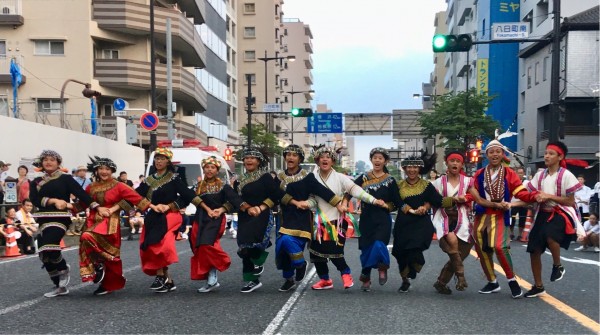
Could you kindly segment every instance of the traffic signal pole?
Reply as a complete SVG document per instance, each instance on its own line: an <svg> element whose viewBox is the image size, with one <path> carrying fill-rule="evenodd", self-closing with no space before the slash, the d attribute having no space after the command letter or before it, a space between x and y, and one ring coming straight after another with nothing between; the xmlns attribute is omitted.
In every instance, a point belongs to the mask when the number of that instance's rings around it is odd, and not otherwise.
<svg viewBox="0 0 600 335"><path fill-rule="evenodd" d="M246 100L247 106L247 147L249 148L251 147L252 131L252 94L251 79L251 75L246 73L246 77L248 89L248 95Z"/></svg>
<svg viewBox="0 0 600 335"><path fill-rule="evenodd" d="M564 131L559 130L564 127L565 115L562 114L559 109L559 95L560 57L560 42L561 38L560 25L560 8L561 4L560 0L553 0L553 9L554 19L553 24L552 47L551 78L550 101L550 126L548 138L550 142L558 141L559 137L564 139Z"/></svg>

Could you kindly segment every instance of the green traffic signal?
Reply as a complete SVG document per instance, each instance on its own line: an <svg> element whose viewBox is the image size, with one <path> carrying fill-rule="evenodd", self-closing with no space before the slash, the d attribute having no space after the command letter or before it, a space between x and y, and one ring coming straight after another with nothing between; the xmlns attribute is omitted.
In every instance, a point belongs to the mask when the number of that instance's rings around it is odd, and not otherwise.
<svg viewBox="0 0 600 335"><path fill-rule="evenodd" d="M465 52L469 51L473 43L471 35L467 34L463 34L459 35L434 35L432 42L432 46L433 52L437 53L442 52Z"/></svg>
<svg viewBox="0 0 600 335"><path fill-rule="evenodd" d="M290 112L293 118L294 117L311 117L313 114L313 112L311 108L292 108Z"/></svg>
<svg viewBox="0 0 600 335"><path fill-rule="evenodd" d="M300 115L300 109L298 108L293 108L291 111L291 115L294 117L296 117Z"/></svg>

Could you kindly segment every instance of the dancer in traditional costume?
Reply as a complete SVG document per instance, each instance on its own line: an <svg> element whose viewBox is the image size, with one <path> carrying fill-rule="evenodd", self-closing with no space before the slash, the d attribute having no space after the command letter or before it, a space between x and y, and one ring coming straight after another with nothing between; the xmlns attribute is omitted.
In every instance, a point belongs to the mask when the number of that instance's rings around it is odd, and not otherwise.
<svg viewBox="0 0 600 335"><path fill-rule="evenodd" d="M551 251L553 265L550 280L552 282L557 281L563 278L565 271L560 259L560 248L568 249L571 242L579 236L585 236L585 232L581 224L575 200L574 193L582 187L575 175L568 170L566 157L568 150L565 144L561 142L552 142L547 144L544 159L546 169L538 171L527 187L532 191L539 191L540 193L537 198L538 204L535 205L535 220L530 232L527 250L530 254L531 266L534 279L534 286L524 296L532 298L545 293L542 277L542 263L541 256L547 248Z"/></svg>
<svg viewBox="0 0 600 335"><path fill-rule="evenodd" d="M217 177L222 164L214 155L202 160L202 166L204 178L198 185L196 193L202 201L193 220L189 242L193 252L191 259L191 280L207 280L206 284L198 289L198 293L207 293L219 287L217 272L225 272L231 266L231 260L229 256L221 247L220 240L226 228L226 218L225 214L240 206L241 199L231 186Z"/></svg>
<svg viewBox="0 0 600 335"><path fill-rule="evenodd" d="M155 151L153 166L156 170L135 190L141 195L147 198L151 203L153 209L147 212L145 216L145 227L140 236L140 253L143 273L156 277L150 288L158 293L165 293L175 290L176 286L168 271L168 265L178 262L178 255L175 246L175 238L182 221L181 208L185 208L190 202L197 206L202 202L191 189L187 188L184 181L175 173L172 161L173 153L167 148L158 147Z"/></svg>
<svg viewBox="0 0 600 335"><path fill-rule="evenodd" d="M43 265L56 287L53 291L44 294L45 297L54 297L70 293L67 287L70 280L70 269L61 252L60 242L71 223L72 212L77 213L85 209L70 203L71 193L79 199L81 204L100 211L106 212L108 208L98 208L99 204L94 201L69 174L64 174L60 168L62 157L56 152L52 150L43 150L34 165L43 171L43 176L35 178L30 184L30 193L31 201L39 209L34 216L39 226L38 245L39 255Z"/></svg>
<svg viewBox="0 0 600 335"><path fill-rule="evenodd" d="M432 184L443 197L451 197L455 199L455 205L450 208L435 208L433 220L440 247L448 256L449 260L442 269L437 281L433 285L437 292L443 294L452 294L451 290L447 285L455 274L457 279L456 287L457 291L464 291L468 285L465 278L463 260L468 256L473 245L472 232L472 223L469 213L471 209L471 201L472 197L469 192L471 178L463 174L464 155L455 151L446 155L445 160L447 168L446 174L435 180ZM462 197L462 201L457 200Z"/></svg>
<svg viewBox="0 0 600 335"><path fill-rule="evenodd" d="M268 162L264 155L257 148L247 148L243 150L242 159L246 172L241 175L234 185L243 202L238 213L238 228L237 232L238 256L242 258L243 270L243 280L247 283L241 288L241 293L249 293L261 287L260 275L264 270L263 266L268 255L266 249L271 246L270 235L273 228L273 222L269 219L271 209L274 205L278 193L275 181L265 168Z"/></svg>
<svg viewBox="0 0 600 335"><path fill-rule="evenodd" d="M330 205L338 207L339 212L344 212L341 203L342 198L317 181L315 175L301 168L299 164L304 161L304 150L297 145L293 144L283 149L283 156L286 162L286 170L279 172L277 178L280 183L280 189L284 194L281 199L280 212L280 227L276 245L276 260L277 268L282 271L284 282L279 291L285 292L294 288L297 282L302 281L306 273L307 263L304 258L304 249L306 245L312 238L312 226L313 220L308 201L311 194L316 195L327 201ZM353 285L351 282L344 285L349 287Z"/></svg>
<svg viewBox="0 0 600 335"><path fill-rule="evenodd" d="M472 192L478 194L481 198L491 201L490 206L475 205L474 234L476 250L483 270L489 282L478 293L487 294L498 292L501 288L497 281L494 271L494 264L492 259L494 252L507 277L512 297L517 298L521 297L523 293L521 288L515 279L510 252L510 202L513 196L526 202L534 202L536 192L530 193L523 187L520 177L511 169L504 166L502 162L505 158L504 147L498 140L491 140L484 149L490 165L477 171L471 181L473 188Z"/></svg>
<svg viewBox="0 0 600 335"><path fill-rule="evenodd" d="M88 185L86 191L90 196L106 210L91 209L82 232L79 245L80 267L80 274L83 282L101 283L93 293L95 295L103 295L121 289L125 286L126 280L123 275L122 262L120 257L121 235L119 212L123 210L129 210L132 204L145 211L151 203L126 184L116 180L113 176L117 169L116 165L111 159L95 157L88 165L88 171L92 172L95 181Z"/></svg>
<svg viewBox="0 0 600 335"><path fill-rule="evenodd" d="M442 197L429 181L421 178L420 174L426 174L433 165L429 160L426 166L423 158L413 156L402 161L401 165L407 177L399 183L400 196L406 207L398 212L393 231L394 240L392 254L397 260L402 280L402 284L398 291L402 293L407 293L411 284L410 279L414 279L425 263L423 252L429 248L435 230L428 212L431 206L447 208L453 206L453 199L449 197ZM429 159L433 160L435 156Z"/></svg>
<svg viewBox="0 0 600 335"><path fill-rule="evenodd" d="M331 261L340 273L345 289L350 288L353 284L350 267L348 266L344 257L344 248L348 226L348 218L340 214L336 208L320 197L312 197L309 201L311 208L316 212L313 236L309 249L311 262L315 265L316 271L320 280L311 287L315 290L333 289L333 282L330 278L327 262ZM360 200L366 204L375 204L382 207L387 207L384 201L375 199L345 175L337 172L333 168L338 154L331 148L323 146L314 151L314 160L318 167L314 172L317 181L331 190L337 195L342 196L346 193Z"/></svg>
<svg viewBox="0 0 600 335"><path fill-rule="evenodd" d="M386 166L390 158L388 151L380 146L371 150L369 155L373 169L366 173L357 177L354 182L370 195L386 203L386 206L376 206L367 202L361 202L361 208L359 232L359 248L361 252L360 258L362 270L359 279L362 283L361 289L367 293L371 288L371 269L378 269L379 284L383 285L387 282L388 276L387 272L390 265L390 258L388 249L392 228L391 211L395 210L397 205L402 207L397 182L388 172ZM344 201L345 206L350 200L350 195L347 194Z"/></svg>

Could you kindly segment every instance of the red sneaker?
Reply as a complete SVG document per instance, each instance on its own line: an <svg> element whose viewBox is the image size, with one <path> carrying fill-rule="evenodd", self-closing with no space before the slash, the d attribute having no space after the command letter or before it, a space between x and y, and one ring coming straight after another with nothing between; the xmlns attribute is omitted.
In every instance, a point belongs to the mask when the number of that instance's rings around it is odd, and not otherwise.
<svg viewBox="0 0 600 335"><path fill-rule="evenodd" d="M342 277L342 279L344 286L345 289L351 288L354 284L352 277L350 274L343 274Z"/></svg>
<svg viewBox="0 0 600 335"><path fill-rule="evenodd" d="M333 289L333 281L330 279L326 280L324 279L320 279L320 281L310 287L314 290L320 290Z"/></svg>

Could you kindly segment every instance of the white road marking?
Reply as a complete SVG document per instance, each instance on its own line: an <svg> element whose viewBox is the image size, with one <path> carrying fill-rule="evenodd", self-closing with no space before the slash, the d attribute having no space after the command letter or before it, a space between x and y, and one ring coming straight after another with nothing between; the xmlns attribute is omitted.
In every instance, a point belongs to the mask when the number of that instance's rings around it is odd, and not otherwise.
<svg viewBox="0 0 600 335"><path fill-rule="evenodd" d="M273 335L280 328L289 312L294 306L301 296L305 293L305 289L308 284L312 279L316 272L315 266L312 266L305 278L298 287L267 327L263 333L263 335Z"/></svg>
<svg viewBox="0 0 600 335"><path fill-rule="evenodd" d="M580 258L578 257L570 258L562 256L560 256L561 260L569 262L584 264L588 264L595 265L599 267L600 267L600 261L598 261L587 259ZM546 254L550 255L552 254L548 251L545 251Z"/></svg>
<svg viewBox="0 0 600 335"><path fill-rule="evenodd" d="M60 297L51 298L47 298L43 296L42 297L29 300L1 309L0 310L0 316L25 308L35 305L43 301L47 301L49 299L60 299ZM84 282L86 283L82 283L72 286L68 287L70 292L76 291L93 284L89 282ZM124 269L123 274L129 273L141 269L141 265L138 265ZM184 251L178 252L178 256L179 255L189 252L189 250ZM64 251L68 249L64 249Z"/></svg>
<svg viewBox="0 0 600 335"><path fill-rule="evenodd" d="M13 258L0 258L0 265L2 264L9 263L32 258L39 258L38 254L36 252L36 254L24 256ZM60 251L65 252L74 250L78 250L77 246L73 246L75 247L71 247L63 249Z"/></svg>

